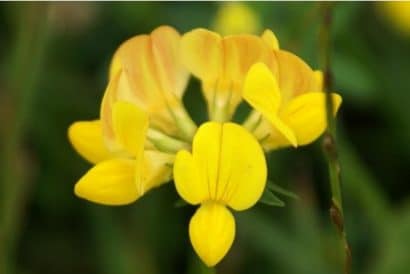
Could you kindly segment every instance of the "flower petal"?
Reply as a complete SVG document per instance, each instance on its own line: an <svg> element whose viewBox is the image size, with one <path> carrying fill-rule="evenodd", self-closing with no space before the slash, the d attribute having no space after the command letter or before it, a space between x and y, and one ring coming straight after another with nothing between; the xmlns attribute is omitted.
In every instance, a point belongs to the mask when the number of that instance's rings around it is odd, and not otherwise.
<svg viewBox="0 0 410 274"><path fill-rule="evenodd" d="M194 249L199 256L207 266L211 267L215 265L226 255L233 243L235 235L235 221L233 216L229 210L224 206L217 203L210 202L202 205L196 212L190 221L189 230L190 239Z"/></svg>
<svg viewBox="0 0 410 274"><path fill-rule="evenodd" d="M266 65L262 63L257 63L252 66L247 74L244 84L243 93L243 97L250 105L263 114L268 117L277 114L279 108L281 103L281 96L278 84L276 79Z"/></svg>
<svg viewBox="0 0 410 274"><path fill-rule="evenodd" d="M174 161L175 157L174 155L157 151L151 150L145 150L143 160L143 165L141 169L141 182L139 185L137 181L137 186L139 194L142 195L152 188L157 187L165 183L170 181L172 176L172 165Z"/></svg>
<svg viewBox="0 0 410 274"><path fill-rule="evenodd" d="M113 124L113 128L116 139L123 147L127 151L132 155L136 156L141 154L144 148L145 137L148 127L148 118L147 114L140 110L133 104L127 102L119 101L114 104L113 109L112 116Z"/></svg>
<svg viewBox="0 0 410 274"><path fill-rule="evenodd" d="M228 79L233 82L237 82L241 84L245 78L247 73L253 64L260 62L267 63L271 55L268 47L259 36L249 35L231 35L233 36L228 36L223 39L223 43L224 55L223 54L224 71L223 78ZM236 92L240 95L242 91L239 88Z"/></svg>
<svg viewBox="0 0 410 274"><path fill-rule="evenodd" d="M139 198L137 189L134 178L135 168L135 161L124 159L114 159L99 163L92 168L79 180L75 186L75 194L80 197L93 202L108 205L124 205L132 202Z"/></svg>
<svg viewBox="0 0 410 274"><path fill-rule="evenodd" d="M195 163L192 156L189 152L183 150L177 153L174 165L174 176L175 186L178 193L183 199L189 203L194 205L198 204L207 199L209 195L208 188L204 179L200 175L199 177L198 168Z"/></svg>
<svg viewBox="0 0 410 274"><path fill-rule="evenodd" d="M160 26L151 33L152 51L155 62L160 83L163 90L171 92L181 99L189 78L189 73L182 65L180 54L180 44L181 36L174 28L167 26Z"/></svg>
<svg viewBox="0 0 410 274"><path fill-rule="evenodd" d="M68 136L71 143L77 152L83 157L87 160L92 163L97 163L114 157L104 144L102 134L101 124L100 120L95 120L93 121L84 121L76 122L71 125L68 130Z"/></svg>
<svg viewBox="0 0 410 274"><path fill-rule="evenodd" d="M310 143L317 139L324 131L327 125L326 116L325 98L326 94L322 92L312 92L297 97L291 101L285 107L281 113L280 116L284 122L294 131L299 145L305 145ZM332 94L333 106L334 106L333 113L335 115L342 101L340 95L334 93Z"/></svg>
<svg viewBox="0 0 410 274"><path fill-rule="evenodd" d="M169 26L161 26L153 31L150 35L139 35L127 40L117 50L111 63L110 74L110 82L117 82L106 92L100 112L107 117L101 116L104 124L108 122L110 107L116 101L121 100L133 103L148 114L150 118L150 125L166 134L179 137L190 141L196 127L183 107L182 98L189 76L188 72L182 64L180 56L180 36L178 32ZM104 137L110 141L109 130L104 129ZM115 73L119 74L115 81ZM109 128L109 125L103 127Z"/></svg>
<svg viewBox="0 0 410 274"><path fill-rule="evenodd" d="M301 59L297 56L289 52L283 50L279 50L274 52L276 56L277 64L278 68L277 77L280 90L284 103L297 96L307 92L316 92L321 90L312 90L317 80L311 68Z"/></svg>
<svg viewBox="0 0 410 274"><path fill-rule="evenodd" d="M266 65L262 63L257 63L251 67L248 73L244 84L243 97L249 104L264 115L272 124L293 146L297 147L297 141L291 129L279 119L278 114L281 102L281 94L276 79Z"/></svg>
<svg viewBox="0 0 410 274"><path fill-rule="evenodd" d="M216 190L217 199L227 203L232 208L236 210L244 210L253 206L260 198L264 190L267 178L267 171L266 162L263 150L256 139L249 132L239 125L232 123L224 123L222 129L221 136L220 153L219 172Z"/></svg>
<svg viewBox="0 0 410 274"><path fill-rule="evenodd" d="M174 177L178 193L188 202L193 204L197 204L207 200L211 200L226 204L236 210L244 210L254 205L262 194L265 186L267 174L266 163L263 151L255 138L247 131L242 127L233 123L227 123L207 122L200 127L194 138L192 155L185 151L179 152L177 156L174 168Z"/></svg>
<svg viewBox="0 0 410 274"><path fill-rule="evenodd" d="M275 50L279 50L279 42L277 38L273 32L271 30L267 29L263 32L263 33L261 37L267 44L271 49Z"/></svg>
<svg viewBox="0 0 410 274"><path fill-rule="evenodd" d="M205 82L214 82L221 75L223 63L223 55L222 40L221 36L216 33L203 29L195 29L185 34L184 34L181 40L181 56L183 63L193 75Z"/></svg>

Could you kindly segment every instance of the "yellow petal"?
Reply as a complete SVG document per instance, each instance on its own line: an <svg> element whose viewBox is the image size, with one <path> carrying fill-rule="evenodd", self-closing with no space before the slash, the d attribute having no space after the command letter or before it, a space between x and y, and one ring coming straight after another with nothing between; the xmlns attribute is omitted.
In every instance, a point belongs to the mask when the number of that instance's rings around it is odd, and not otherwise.
<svg viewBox="0 0 410 274"><path fill-rule="evenodd" d="M269 69L265 64L261 63L257 63L252 66L249 70L244 83L243 94L244 99L253 107L260 112L266 116L271 116L277 114L279 107L281 103L281 96L277 81Z"/></svg>
<svg viewBox="0 0 410 274"><path fill-rule="evenodd" d="M321 92L312 92L297 97L291 101L285 107L280 116L285 123L294 131L299 145L305 145L314 141L323 133L327 126L325 100L325 93ZM333 114L336 115L336 113L339 108L342 101L340 95L334 93L332 94L333 106Z"/></svg>
<svg viewBox="0 0 410 274"><path fill-rule="evenodd" d="M189 234L194 250L207 266L211 267L215 265L226 255L233 243L235 235L235 221L230 211L222 205L210 202L202 205L196 212L192 218L189 225Z"/></svg>
<svg viewBox="0 0 410 274"><path fill-rule="evenodd" d="M277 38L273 32L271 30L267 29L263 32L262 37L262 38L272 50L279 50L279 42Z"/></svg>
<svg viewBox="0 0 410 274"><path fill-rule="evenodd" d="M141 154L144 148L145 137L148 127L148 118L147 114L142 111L132 104L127 102L119 101L114 104L112 115L113 127L116 140L124 147L126 151L127 151L134 156Z"/></svg>
<svg viewBox="0 0 410 274"><path fill-rule="evenodd" d="M324 91L323 86L324 88L324 77L323 72L319 70L315 70L313 74L313 83L312 87L310 91L315 92L320 92Z"/></svg>
<svg viewBox="0 0 410 274"><path fill-rule="evenodd" d="M183 63L193 75L199 78L205 82L214 81L221 75L223 63L223 49L220 35L216 33L203 29L195 29L183 35L181 42L181 55Z"/></svg>
<svg viewBox="0 0 410 274"><path fill-rule="evenodd" d="M209 196L208 192L208 188L204 180L198 173L198 168L193 160L192 155L188 152L184 150L177 153L174 165L174 180L176 189L179 195L187 202L194 205L198 204L205 200Z"/></svg>
<svg viewBox="0 0 410 274"><path fill-rule="evenodd" d="M134 178L135 168L135 162L131 160L121 159L114 159L99 163L88 171L77 183L75 186L75 194L80 197L93 202L108 205L124 205L132 202L139 198Z"/></svg>
<svg viewBox="0 0 410 274"><path fill-rule="evenodd" d="M266 164L264 154L257 140L247 131L242 127L233 123L227 123L207 122L200 127L194 138L193 145L193 154L183 151L178 153L174 168L174 176L177 190L183 199L192 204L197 204L207 200L212 200L228 205L236 210L244 210L254 205L261 196L265 186L267 173Z"/></svg>
<svg viewBox="0 0 410 274"><path fill-rule="evenodd" d="M267 171L266 162L263 150L258 142L249 132L239 125L232 123L225 123L222 128L220 150L219 174L216 189L217 198L227 203L232 208L236 210L244 210L253 206L260 198L264 190L267 178Z"/></svg>
<svg viewBox="0 0 410 274"><path fill-rule="evenodd" d="M175 156L171 154L161 152L152 150L145 150L143 160L143 165L141 169L141 182L137 187L140 195L142 195L149 190L155 187L157 187L165 183L170 181L172 176L172 165L174 161Z"/></svg>
<svg viewBox="0 0 410 274"><path fill-rule="evenodd" d="M293 146L297 146L297 142L294 134L290 128L285 124L281 120L278 116L278 112L281 102L281 94L276 79L266 65L262 63L254 64L249 71L245 80L243 92L243 97L251 106L264 115L265 118L269 120L272 124Z"/></svg>
<svg viewBox="0 0 410 274"><path fill-rule="evenodd" d="M68 136L71 143L77 152L83 157L87 160L92 163L96 163L112 158L113 156L104 144L102 134L101 123L98 119L93 121L86 121L76 122L72 124L69 128L68 132Z"/></svg>
<svg viewBox="0 0 410 274"><path fill-rule="evenodd" d="M299 144L295 133L293 129L287 124L277 116L267 117L269 121L273 127L279 134L280 139L284 139L294 147L297 147Z"/></svg>
<svg viewBox="0 0 410 274"><path fill-rule="evenodd" d="M118 56L118 52L116 51L113 56L111 60L110 66L109 69L109 79L112 79L121 69L122 71L122 66L120 58Z"/></svg>

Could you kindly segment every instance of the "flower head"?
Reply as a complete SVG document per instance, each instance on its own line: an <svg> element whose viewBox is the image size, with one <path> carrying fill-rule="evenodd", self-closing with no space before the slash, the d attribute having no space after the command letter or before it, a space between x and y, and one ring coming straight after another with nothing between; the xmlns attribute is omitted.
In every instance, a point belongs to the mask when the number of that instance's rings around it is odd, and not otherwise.
<svg viewBox="0 0 410 274"><path fill-rule="evenodd" d="M322 91L322 74L318 71L314 71L299 58L291 53L281 50L274 50L276 62L274 67L269 67L262 63L254 64L247 74L243 91L243 97L255 110L245 123L246 127L254 132L266 150L292 145L295 147L308 144L317 139L324 131L326 127L326 118L325 95ZM341 103L341 97L333 92L332 97L335 115Z"/></svg>
<svg viewBox="0 0 410 274"><path fill-rule="evenodd" d="M174 167L174 178L177 191L182 198L189 203L195 205L201 205L191 220L189 228L190 236L193 247L204 262L209 266L213 266L223 258L232 244L235 232L235 224L234 219L227 207L237 210L244 210L253 206L259 199L265 187L267 171L264 153L257 141L245 128L233 123L207 122L200 127L194 138L192 153L185 150L180 151L176 157Z"/></svg>
<svg viewBox="0 0 410 274"><path fill-rule="evenodd" d="M112 115L112 105L119 100L130 102L146 113L149 118L149 141L155 146L158 142L158 132L172 137L190 142L195 131L196 127L184 109L182 102L182 98L189 75L182 65L179 56L180 35L174 28L163 26L156 29L149 35L138 35L124 42L115 53L110 67L110 81L105 92L101 108L101 115L104 138L109 146L115 150L116 145L113 139Z"/></svg>
<svg viewBox="0 0 410 274"><path fill-rule="evenodd" d="M113 125L116 142L121 145L121 151L113 152L106 146L103 140L101 124L100 120L77 122L69 127L69 138L74 147L81 155L95 165L75 185L75 195L94 202L109 205L121 205L130 203L136 200L150 189L168 181L171 175L171 170L168 166L174 161L174 155L152 150L144 150L145 136L148 124L148 116L130 103L118 102L113 107ZM139 125L133 127L128 125Z"/></svg>

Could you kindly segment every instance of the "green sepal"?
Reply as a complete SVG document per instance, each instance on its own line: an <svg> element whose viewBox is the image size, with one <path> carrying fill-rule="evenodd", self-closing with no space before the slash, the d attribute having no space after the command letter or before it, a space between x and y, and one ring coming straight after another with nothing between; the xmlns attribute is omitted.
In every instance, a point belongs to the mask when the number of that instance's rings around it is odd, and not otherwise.
<svg viewBox="0 0 410 274"><path fill-rule="evenodd" d="M271 206L284 207L285 205L285 203L280 199L267 187L266 187L259 201L261 203Z"/></svg>
<svg viewBox="0 0 410 274"><path fill-rule="evenodd" d="M295 193L283 188L269 180L267 182L267 189L268 189L273 192L278 193L282 195L296 200L299 199L299 196Z"/></svg>

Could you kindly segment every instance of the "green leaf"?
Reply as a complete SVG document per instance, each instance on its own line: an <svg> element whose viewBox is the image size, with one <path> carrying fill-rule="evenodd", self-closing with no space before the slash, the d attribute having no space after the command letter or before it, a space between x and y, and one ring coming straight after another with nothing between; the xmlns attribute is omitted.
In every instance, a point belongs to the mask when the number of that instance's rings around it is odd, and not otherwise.
<svg viewBox="0 0 410 274"><path fill-rule="evenodd" d="M275 192L287 197L294 199L299 199L298 195L295 193L283 188L276 184L271 181L268 181L267 183L267 187L270 191Z"/></svg>
<svg viewBox="0 0 410 274"><path fill-rule="evenodd" d="M265 190L260 199L259 202L267 205L272 206L284 207L285 205L285 203L281 200L273 193L267 188L265 188Z"/></svg>

